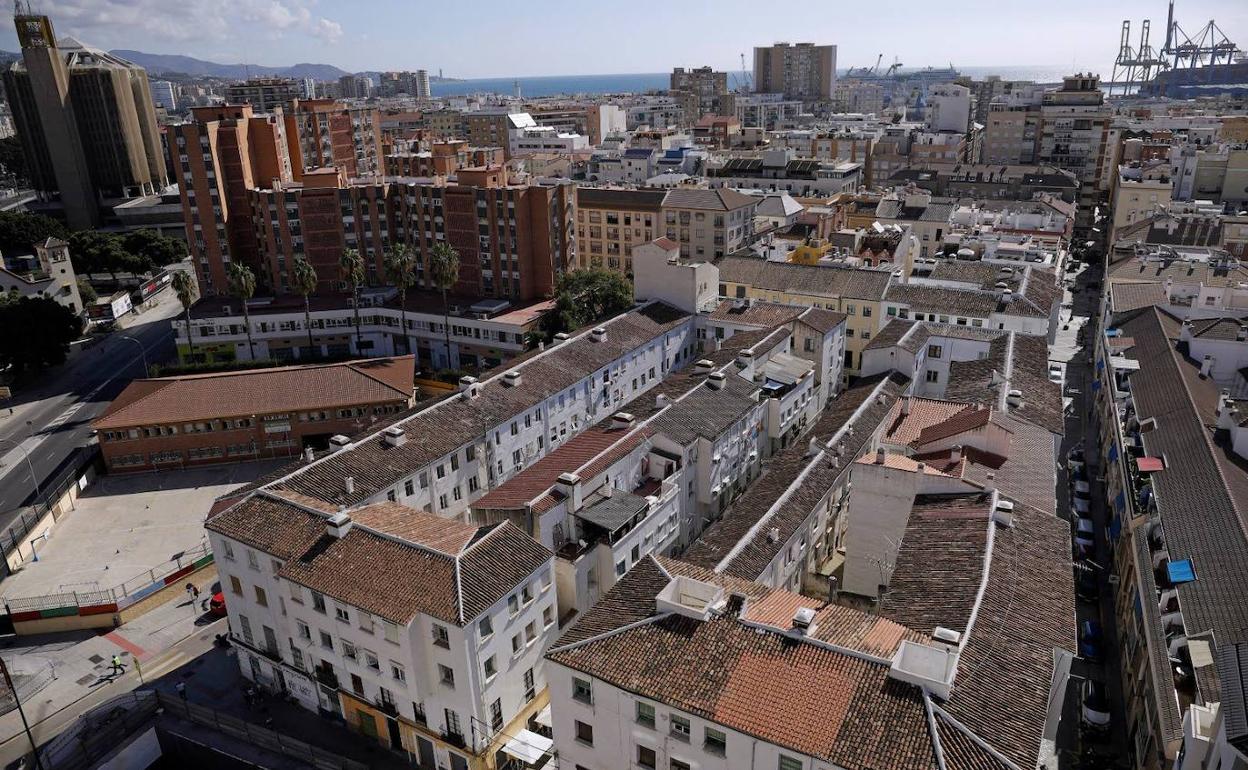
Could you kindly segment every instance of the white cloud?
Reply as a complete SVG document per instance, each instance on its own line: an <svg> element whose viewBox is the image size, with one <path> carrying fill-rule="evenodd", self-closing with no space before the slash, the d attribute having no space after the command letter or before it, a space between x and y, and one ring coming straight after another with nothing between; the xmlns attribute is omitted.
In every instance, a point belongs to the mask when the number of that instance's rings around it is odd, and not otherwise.
<svg viewBox="0 0 1248 770"><path fill-rule="evenodd" d="M87 43L105 48L157 49L160 45L146 43L152 39L161 43L203 40L231 40L246 32L255 33L257 25L279 35L301 35L327 42L336 42L342 35L342 25L329 19L314 16L310 9L316 0L231 0L227 3L205 2L176 3L165 0L44 0L40 8L50 16L60 35L72 34Z"/></svg>

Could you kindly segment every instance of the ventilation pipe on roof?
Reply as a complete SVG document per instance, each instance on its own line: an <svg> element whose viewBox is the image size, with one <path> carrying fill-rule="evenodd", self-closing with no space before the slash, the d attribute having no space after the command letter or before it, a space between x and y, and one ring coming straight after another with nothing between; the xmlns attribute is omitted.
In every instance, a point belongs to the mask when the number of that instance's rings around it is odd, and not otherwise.
<svg viewBox="0 0 1248 770"><path fill-rule="evenodd" d="M951 449L950 462L955 464L961 461L963 452L963 447L960 445L956 445Z"/></svg>
<svg viewBox="0 0 1248 770"><path fill-rule="evenodd" d="M347 495L353 495L355 492L355 482L354 477L350 476L344 477L344 489Z"/></svg>
<svg viewBox="0 0 1248 770"><path fill-rule="evenodd" d="M876 463L882 465L885 463L886 457L886 450L882 447L878 447L876 453Z"/></svg>
<svg viewBox="0 0 1248 770"><path fill-rule="evenodd" d="M329 517L326 523L326 534L337 539L341 539L349 532L352 527L352 520L349 514L340 510Z"/></svg>
<svg viewBox="0 0 1248 770"><path fill-rule="evenodd" d="M808 448L805 454L805 457L811 457L817 455L821 450L821 448L817 437L812 436L809 442Z"/></svg>
<svg viewBox="0 0 1248 770"><path fill-rule="evenodd" d="M901 413L903 417L911 415L914 399L913 395L908 395L902 402Z"/></svg>
<svg viewBox="0 0 1248 770"><path fill-rule="evenodd" d="M311 463L314 459L314 449L310 446L304 449L304 457L305 461Z"/></svg>

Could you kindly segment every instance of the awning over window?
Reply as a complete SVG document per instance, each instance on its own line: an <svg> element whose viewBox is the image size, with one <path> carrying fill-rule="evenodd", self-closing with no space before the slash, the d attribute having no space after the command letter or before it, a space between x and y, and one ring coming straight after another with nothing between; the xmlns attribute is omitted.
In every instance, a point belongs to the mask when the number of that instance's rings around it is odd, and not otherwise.
<svg viewBox="0 0 1248 770"><path fill-rule="evenodd" d="M1168 575L1172 583L1176 585L1195 581L1194 567L1190 560L1186 560L1170 561L1167 566Z"/></svg>
<svg viewBox="0 0 1248 770"><path fill-rule="evenodd" d="M536 765L553 748L553 740L542 736L534 732L524 729L506 743L503 748L504 753L529 765Z"/></svg>

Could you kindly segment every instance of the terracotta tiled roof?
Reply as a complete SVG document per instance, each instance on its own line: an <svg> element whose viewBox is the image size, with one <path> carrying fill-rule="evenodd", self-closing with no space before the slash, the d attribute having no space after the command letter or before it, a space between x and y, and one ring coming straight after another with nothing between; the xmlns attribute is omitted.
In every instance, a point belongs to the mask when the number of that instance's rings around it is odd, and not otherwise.
<svg viewBox="0 0 1248 770"><path fill-rule="evenodd" d="M1154 305L1164 304L1166 300L1164 287L1160 283L1116 282L1110 282L1110 304L1112 313L1124 313Z"/></svg>
<svg viewBox="0 0 1248 770"><path fill-rule="evenodd" d="M973 406L967 406L963 410L939 423L923 428L914 442L916 447L922 447L928 444L981 428L987 425L993 413L992 409L988 407L977 408Z"/></svg>
<svg viewBox="0 0 1248 770"><path fill-rule="evenodd" d="M207 528L282 561L279 576L396 623L405 624L420 612L461 626L474 619L554 558L550 553L509 522L480 528L393 503L382 503L352 511L352 527L340 538L326 531L327 514L310 511L295 502L260 491L206 522Z"/></svg>
<svg viewBox="0 0 1248 770"><path fill-rule="evenodd" d="M760 631L746 621L726 616L704 621L674 615L655 617L654 597L668 581L656 562L646 558L623 577L602 602L594 607L558 641L547 656L552 661L592 675L621 688L803 754L815 756L852 770L871 768L929 770L936 764L921 694L918 688L889 679L887 663L815 644L796 642L779 631ZM864 622L860 614L848 609L854 625ZM586 626L604 630L587 637ZM624 630L625 623L649 620Z"/></svg>
<svg viewBox="0 0 1248 770"><path fill-rule="evenodd" d="M721 282L744 284L771 291L832 297L874 300L882 300L891 277L889 271L841 267L804 265L771 261L754 257L728 256L718 262Z"/></svg>
<svg viewBox="0 0 1248 770"><path fill-rule="evenodd" d="M918 498L898 554L890 586L879 613L916 630L930 632L936 624L964 632L961 658L950 698L942 706L952 717L1020 767L1035 767L1047 713L1055 649L1072 650L1075 644L1074 601L1069 568L1070 538L1068 522L1020 503L1013 508L1014 526L989 525L986 494L953 499ZM988 576L972 627L966 628L987 566ZM941 564L934 564L931 553L942 553ZM993 534L989 553L989 526Z"/></svg>
<svg viewBox="0 0 1248 770"><path fill-rule="evenodd" d="M850 468L904 389L906 379L894 376L861 379L830 403L808 435L825 444L852 422L853 432L845 431L840 441L836 464L828 461L813 464L813 458L807 457L808 443L805 439L773 456L763 473L733 504L720 520L707 529L683 554L682 559L706 568L714 568L732 554L731 560L721 568L727 574L751 580L757 579L798 527L803 526L817 503ZM768 526L750 534L769 512ZM773 541L765 530L778 529L781 536ZM784 505L773 511L780 497L789 493ZM809 465L810 469L800 484L794 484Z"/></svg>
<svg viewBox="0 0 1248 770"><path fill-rule="evenodd" d="M923 472L928 475L938 475L942 476L949 475L945 470L933 464L928 464L905 455L894 453L885 453L883 464L879 461L877 456L866 455L858 459L856 463L864 465L882 465L888 468L914 473L918 472L920 464L924 466Z"/></svg>
<svg viewBox="0 0 1248 770"><path fill-rule="evenodd" d="M631 429L614 428L609 425L592 427L569 440L528 468L508 480L474 502L472 508L482 510L520 508L543 496L556 482L562 473L579 472L584 466L590 466L582 479L587 480L600 472L595 458L605 455L616 460L630 452L646 440L650 432L643 428Z"/></svg>
<svg viewBox="0 0 1248 770"><path fill-rule="evenodd" d="M326 410L356 405L410 399L413 370L413 357L402 356L334 364L298 366L141 380L131 384L93 425L99 430L147 425L200 421L220 418L312 410Z"/></svg>
<svg viewBox="0 0 1248 770"><path fill-rule="evenodd" d="M802 306L765 302L751 302L745 305L742 301L724 300L708 315L711 319L729 321L735 324L750 325L771 328L793 320L803 313L806 308Z"/></svg>
<svg viewBox="0 0 1248 770"><path fill-rule="evenodd" d="M914 445L923 430L942 423L961 412L970 408L965 404L919 397L903 397L895 403L885 421L886 427L883 442L896 445ZM908 408L908 414L902 414Z"/></svg>

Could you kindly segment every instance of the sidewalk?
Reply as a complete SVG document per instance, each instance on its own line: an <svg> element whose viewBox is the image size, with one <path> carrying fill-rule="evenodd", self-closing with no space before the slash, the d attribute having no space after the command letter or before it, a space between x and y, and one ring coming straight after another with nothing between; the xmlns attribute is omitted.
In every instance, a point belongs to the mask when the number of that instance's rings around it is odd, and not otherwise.
<svg viewBox="0 0 1248 770"><path fill-rule="evenodd" d="M227 631L224 620L207 617L184 594L164 605L106 634L82 638L81 634L72 637L80 640L68 645L58 642L65 634L7 638L8 646L0 651L14 676L51 665L55 672L55 679L30 700L23 703L26 716L41 743L55 735L57 717L72 719L87 707L71 708L88 697L102 700L140 686L140 676L135 664L137 658L144 678L156 677L182 660L157 660L178 643L196 634L211 636ZM20 716L15 710L0 717L0 759L7 755L13 744L25 741ZM119 655L126 671L118 676L111 673L111 659ZM213 586L207 582L199 586L201 597L210 596Z"/></svg>
<svg viewBox="0 0 1248 770"><path fill-rule="evenodd" d="M249 683L241 674L235 649L214 648L150 684L150 688L177 696L177 682L186 683L186 699L192 703L205 706L342 756L366 763L371 768L410 769L413 765L401 754L393 752L368 737L350 731L343 722L312 713L301 707L270 695L257 705L248 705L243 695Z"/></svg>

